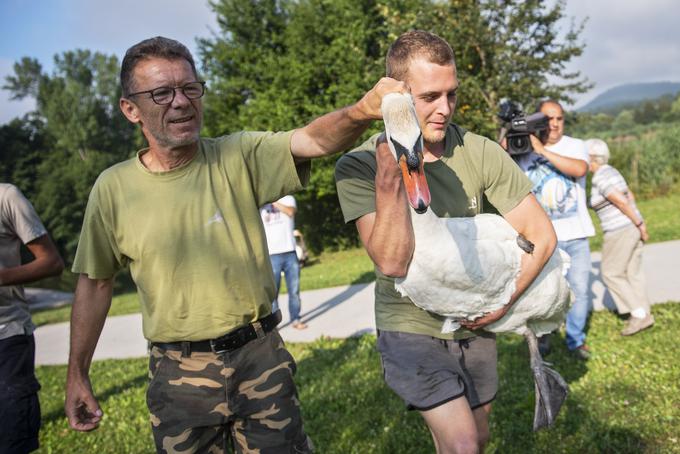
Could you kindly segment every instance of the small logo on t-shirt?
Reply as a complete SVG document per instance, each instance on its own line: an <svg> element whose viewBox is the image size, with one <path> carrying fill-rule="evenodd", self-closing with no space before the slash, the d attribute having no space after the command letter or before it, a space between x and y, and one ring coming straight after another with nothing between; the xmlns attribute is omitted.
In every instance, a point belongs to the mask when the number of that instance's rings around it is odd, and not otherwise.
<svg viewBox="0 0 680 454"><path fill-rule="evenodd" d="M219 211L216 211L216 212L208 221L204 226L208 226L214 223L224 223L224 219Z"/></svg>

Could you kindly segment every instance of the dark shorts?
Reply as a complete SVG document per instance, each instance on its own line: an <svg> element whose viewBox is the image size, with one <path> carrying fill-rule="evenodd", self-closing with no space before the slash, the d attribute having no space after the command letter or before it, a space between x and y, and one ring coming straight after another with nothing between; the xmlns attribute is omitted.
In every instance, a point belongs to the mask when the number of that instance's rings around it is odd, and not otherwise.
<svg viewBox="0 0 680 454"><path fill-rule="evenodd" d="M0 454L9 453L25 453L38 449L38 436L40 425L40 409L38 397L38 391L40 387L34 373L35 345L33 335L19 335L0 340Z"/></svg>
<svg viewBox="0 0 680 454"><path fill-rule="evenodd" d="M406 403L409 409L424 411L432 409L457 398L465 396L473 410L492 401L496 396L498 385L496 339L494 334L488 333L460 341L440 339L425 335L386 331L380 331L378 337L378 349L381 355L385 381Z"/></svg>
<svg viewBox="0 0 680 454"><path fill-rule="evenodd" d="M303 429L298 398L293 378L296 368L295 360L286 349L277 329L233 351L217 354L210 352L192 352L189 357L182 357L181 351L162 349L153 345L150 354L150 381L147 393L147 400L157 451L166 453L230 452L227 448L230 443L237 453L258 452L262 454L275 453L311 453L311 443Z"/></svg>

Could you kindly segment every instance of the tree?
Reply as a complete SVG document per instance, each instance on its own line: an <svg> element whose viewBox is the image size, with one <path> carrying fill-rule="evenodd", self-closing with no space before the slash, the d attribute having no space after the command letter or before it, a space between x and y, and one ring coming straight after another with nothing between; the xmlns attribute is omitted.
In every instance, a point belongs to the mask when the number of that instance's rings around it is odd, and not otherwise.
<svg viewBox="0 0 680 454"><path fill-rule="evenodd" d="M0 182L10 182L20 188L23 193L31 200L35 191L35 170L42 157L40 150L45 149L44 125L37 119L27 116L21 119L15 118L10 123L0 126Z"/></svg>
<svg viewBox="0 0 680 454"><path fill-rule="evenodd" d="M385 53L387 41L375 1L315 0L302 2L225 0L213 3L224 38L200 41L199 47L210 88L206 101L206 129L211 134L220 134L243 129L283 130L300 126L321 114L357 101L365 89L377 80L384 71L377 63ZM344 226L337 201L333 173L336 156L315 162L309 190L299 194L297 223L305 231L307 246L317 251L326 246L335 247L358 242L352 226Z"/></svg>
<svg viewBox="0 0 680 454"><path fill-rule="evenodd" d="M673 117L672 118L676 119L680 119L680 96L678 96L672 103L670 111L670 113Z"/></svg>
<svg viewBox="0 0 680 454"><path fill-rule="evenodd" d="M31 163L19 166L26 177L27 171L35 183L30 192L32 201L54 239L63 257L69 262L74 256L89 192L98 174L112 164L128 157L135 146L140 144L139 135L118 110L120 91L117 79L119 64L115 57L83 50L74 50L55 56L55 68L52 74L45 74L36 59L24 58L14 65L14 75L7 77L5 86L17 100L29 96L36 99L36 111L29 115L43 136L39 147L35 147ZM21 149L13 144L12 152ZM13 177L21 175L15 171Z"/></svg>
<svg viewBox="0 0 680 454"><path fill-rule="evenodd" d="M355 101L384 74L384 57L391 42L402 32L416 28L431 30L453 43L461 85L456 121L464 127L492 136L496 128L495 114L501 97L512 98L528 106L537 99L548 96L570 101L570 94L584 92L590 85L577 73L564 73L565 64L582 53L583 47L577 40L583 24L570 26L561 38L558 24L564 19L564 1L550 2L543 0L451 0L447 2L432 0L212 0L210 4L218 17L219 30L212 38L199 41L199 50L209 88L206 100L206 130L211 134L222 134L242 129L288 129L301 126L318 115ZM314 173L308 190L300 195L299 221L311 248L334 247L357 242L355 229L344 226L337 202L332 174L335 158L314 163ZM376 123L370 132L378 131L382 126Z"/></svg>
<svg viewBox="0 0 680 454"><path fill-rule="evenodd" d="M621 134L629 134L635 125L635 123L633 111L625 109L621 111L615 118L612 124L612 129L613 129Z"/></svg>

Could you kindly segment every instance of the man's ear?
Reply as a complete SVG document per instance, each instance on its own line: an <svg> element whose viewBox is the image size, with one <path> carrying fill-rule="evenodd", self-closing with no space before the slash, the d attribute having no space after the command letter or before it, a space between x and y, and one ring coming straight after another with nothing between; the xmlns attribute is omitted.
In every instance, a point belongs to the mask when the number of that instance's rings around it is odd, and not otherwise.
<svg viewBox="0 0 680 454"><path fill-rule="evenodd" d="M137 105L126 98L120 98L119 105L120 109L127 119L131 122L136 124L140 122L141 120L139 112L139 109Z"/></svg>

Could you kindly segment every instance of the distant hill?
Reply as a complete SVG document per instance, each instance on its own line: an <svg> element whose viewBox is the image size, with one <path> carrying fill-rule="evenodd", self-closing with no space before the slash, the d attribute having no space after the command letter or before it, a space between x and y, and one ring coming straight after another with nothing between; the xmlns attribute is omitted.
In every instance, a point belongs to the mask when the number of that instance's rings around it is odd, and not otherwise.
<svg viewBox="0 0 680 454"><path fill-rule="evenodd" d="M646 83L626 84L615 87L603 92L585 105L577 110L579 112L588 112L592 113L605 112L611 113L625 106L638 103L647 100L654 100L666 95L676 96L680 91L680 82L656 82L652 83Z"/></svg>

